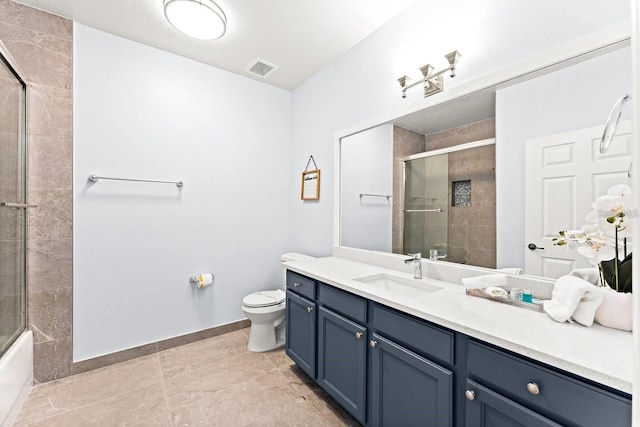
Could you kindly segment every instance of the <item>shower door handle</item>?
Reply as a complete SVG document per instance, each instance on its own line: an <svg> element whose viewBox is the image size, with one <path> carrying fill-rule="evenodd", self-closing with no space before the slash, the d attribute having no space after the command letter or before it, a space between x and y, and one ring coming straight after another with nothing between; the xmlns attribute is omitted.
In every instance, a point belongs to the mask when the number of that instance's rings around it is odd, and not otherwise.
<svg viewBox="0 0 640 427"><path fill-rule="evenodd" d="M38 205L28 204L17 203L5 202L0 202L0 207L20 208L36 208L37 206Z"/></svg>

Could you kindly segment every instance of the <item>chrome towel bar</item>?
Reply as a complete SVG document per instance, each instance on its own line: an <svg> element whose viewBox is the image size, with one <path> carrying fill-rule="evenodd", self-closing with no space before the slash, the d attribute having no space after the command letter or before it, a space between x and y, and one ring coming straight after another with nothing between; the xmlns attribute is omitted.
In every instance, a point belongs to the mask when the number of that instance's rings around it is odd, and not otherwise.
<svg viewBox="0 0 640 427"><path fill-rule="evenodd" d="M388 200L393 196L391 195L372 194L366 193L360 193L359 196L360 198L365 197L383 197L387 199Z"/></svg>
<svg viewBox="0 0 640 427"><path fill-rule="evenodd" d="M403 211L409 213L416 212L443 212L443 209L439 208L440 209L407 209Z"/></svg>
<svg viewBox="0 0 640 427"><path fill-rule="evenodd" d="M7 202L0 202L0 207L20 208L36 208L37 206L38 205L30 204L15 203Z"/></svg>
<svg viewBox="0 0 640 427"><path fill-rule="evenodd" d="M129 181L139 182L160 183L168 183L177 185L180 189L184 185L183 181L175 181L153 180L141 179L123 178L107 177L94 175L90 175L88 179L92 182L96 183L101 179L106 180Z"/></svg>

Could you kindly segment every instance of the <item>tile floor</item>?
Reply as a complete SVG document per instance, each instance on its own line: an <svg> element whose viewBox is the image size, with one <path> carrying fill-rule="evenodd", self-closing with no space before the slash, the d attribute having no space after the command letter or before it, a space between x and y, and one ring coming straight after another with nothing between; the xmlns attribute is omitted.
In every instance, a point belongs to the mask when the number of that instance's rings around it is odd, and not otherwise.
<svg viewBox="0 0 640 427"><path fill-rule="evenodd" d="M246 348L249 330L245 329L125 362L37 386L31 392L14 426L65 426L151 426L155 427L204 426L356 426L360 425L312 381L280 350L263 353L251 353Z"/></svg>

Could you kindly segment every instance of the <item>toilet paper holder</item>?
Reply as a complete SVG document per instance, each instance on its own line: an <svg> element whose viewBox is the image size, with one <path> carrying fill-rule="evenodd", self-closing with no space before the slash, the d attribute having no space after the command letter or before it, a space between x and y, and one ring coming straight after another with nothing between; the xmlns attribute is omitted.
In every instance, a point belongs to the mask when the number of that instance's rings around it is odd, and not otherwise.
<svg viewBox="0 0 640 427"><path fill-rule="evenodd" d="M189 280L191 284L199 284L200 282L199 276L193 275L191 276L190 276ZM214 274L213 273L202 273L205 274L211 274L212 280L214 276Z"/></svg>

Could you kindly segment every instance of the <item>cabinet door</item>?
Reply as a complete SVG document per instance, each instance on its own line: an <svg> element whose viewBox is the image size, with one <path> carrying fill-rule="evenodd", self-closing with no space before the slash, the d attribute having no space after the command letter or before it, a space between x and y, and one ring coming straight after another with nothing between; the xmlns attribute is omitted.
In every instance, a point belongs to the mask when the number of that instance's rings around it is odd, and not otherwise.
<svg viewBox="0 0 640 427"><path fill-rule="evenodd" d="M478 384L471 380L467 380L466 427L561 427L561 425L554 422L541 415L522 406L493 391Z"/></svg>
<svg viewBox="0 0 640 427"><path fill-rule="evenodd" d="M287 290L286 307L286 354L304 371L311 377L315 379L316 361L316 304Z"/></svg>
<svg viewBox="0 0 640 427"><path fill-rule="evenodd" d="M318 313L318 383L339 403L360 422L364 424L365 414L366 376L366 328L343 317L321 306Z"/></svg>
<svg viewBox="0 0 640 427"><path fill-rule="evenodd" d="M371 354L372 366L372 425L385 427L404 426L448 427L452 425L452 393L453 373L399 345L374 333L369 344L373 350Z"/></svg>

